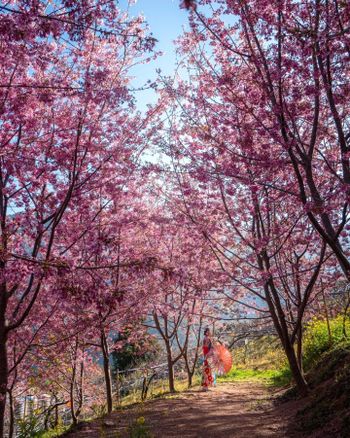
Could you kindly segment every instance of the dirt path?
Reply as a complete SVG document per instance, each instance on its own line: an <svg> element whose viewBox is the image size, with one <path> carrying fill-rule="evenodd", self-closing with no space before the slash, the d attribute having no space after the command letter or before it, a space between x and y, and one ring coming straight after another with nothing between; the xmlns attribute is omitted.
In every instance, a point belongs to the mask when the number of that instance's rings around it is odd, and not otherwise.
<svg viewBox="0 0 350 438"><path fill-rule="evenodd" d="M221 384L207 393L193 390L182 393L170 398L159 399L150 401L141 406L115 412L103 420L83 425L79 432L68 434L69 438L78 437L84 438L113 437L128 437L128 427L132 421L141 416L145 418L155 438L201 438L220 438L291 437L290 433L285 432L288 422L293 414L293 410L274 406L271 399L271 395L265 387L255 382L236 382Z"/></svg>

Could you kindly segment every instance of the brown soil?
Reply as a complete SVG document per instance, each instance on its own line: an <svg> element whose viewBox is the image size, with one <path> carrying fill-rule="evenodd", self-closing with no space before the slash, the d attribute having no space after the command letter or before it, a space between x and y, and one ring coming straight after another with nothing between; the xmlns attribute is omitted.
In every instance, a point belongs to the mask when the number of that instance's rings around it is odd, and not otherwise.
<svg viewBox="0 0 350 438"><path fill-rule="evenodd" d="M90 423L86 423L81 426L79 431L69 433L67 437L95 438L104 437L129 437L128 429L133 421L140 416L144 416L155 438L201 438L227 438L286 437L291 438L296 435L287 432L296 410L293 402L275 406L273 402L274 397L265 386L255 382L235 382L233 383L223 383L208 392L202 392L197 389L187 391L170 397L154 400L120 411L116 411L103 419Z"/></svg>

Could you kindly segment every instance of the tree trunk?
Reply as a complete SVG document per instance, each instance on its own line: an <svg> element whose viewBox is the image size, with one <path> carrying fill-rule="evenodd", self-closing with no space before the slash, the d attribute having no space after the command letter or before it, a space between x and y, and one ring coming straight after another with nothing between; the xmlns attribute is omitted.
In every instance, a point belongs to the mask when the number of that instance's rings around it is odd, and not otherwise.
<svg viewBox="0 0 350 438"><path fill-rule="evenodd" d="M58 405L56 405L55 408L55 412L54 427L57 427L59 423L59 418ZM57 397L56 400L57 402Z"/></svg>
<svg viewBox="0 0 350 438"><path fill-rule="evenodd" d="M116 374L116 397L118 406L120 406L121 401L120 386L120 375L119 370L117 367Z"/></svg>
<svg viewBox="0 0 350 438"><path fill-rule="evenodd" d="M191 372L189 371L187 372L188 382L188 388L191 388L192 386L193 380L193 376Z"/></svg>
<svg viewBox="0 0 350 438"><path fill-rule="evenodd" d="M272 288L275 293L274 294L275 303L277 304L277 311L276 311L267 285L265 285L265 294L274 326L282 344L284 351L285 351L293 378L300 394L303 396L307 395L308 391L308 386L306 381L303 375L301 370L298 365L298 361L295 352L292 342L291 342L284 316L279 299L278 294L274 291L272 283Z"/></svg>
<svg viewBox="0 0 350 438"><path fill-rule="evenodd" d="M190 366L188 357L186 352L186 354L183 354L183 356L185 364L186 372L187 372L188 388L191 388L192 384L193 377L194 371L192 373ZM193 370L195 367L194 365Z"/></svg>
<svg viewBox="0 0 350 438"><path fill-rule="evenodd" d="M14 413L14 402L12 392L13 391L9 390L9 399L10 415L9 432L8 436L9 438L13 438L14 434L14 420L15 422Z"/></svg>
<svg viewBox="0 0 350 438"><path fill-rule="evenodd" d="M146 400L149 388L152 381L156 376L156 372L154 372L149 379L146 374L145 378L144 376L141 398L142 401Z"/></svg>
<svg viewBox="0 0 350 438"><path fill-rule="evenodd" d="M85 369L84 365L84 361L83 359L80 363L80 379L79 386L80 384L79 393L79 401L78 408L76 412L76 416L78 419L80 415L83 407L84 401L84 369Z"/></svg>
<svg viewBox="0 0 350 438"><path fill-rule="evenodd" d="M350 297L349 297L346 305L344 310L343 321L343 328L342 326L343 334L344 338L348 338L346 328L347 315L350 305Z"/></svg>
<svg viewBox="0 0 350 438"><path fill-rule="evenodd" d="M298 331L297 342L297 355L298 365L301 372L303 373L303 363L302 359L303 355L303 337L302 328L301 325Z"/></svg>
<svg viewBox="0 0 350 438"><path fill-rule="evenodd" d="M4 437L4 428L5 416L6 400L8 380L8 370L7 347L7 337L5 321L7 299L6 296L6 288L4 284L2 284L0 290L0 437Z"/></svg>
<svg viewBox="0 0 350 438"><path fill-rule="evenodd" d="M73 374L70 386L70 407L73 425L76 425L78 420L78 419L75 412L75 408L74 389L76 377L76 362L74 362L73 370Z"/></svg>
<svg viewBox="0 0 350 438"><path fill-rule="evenodd" d="M292 374L294 380L299 392L302 396L306 396L308 393L308 386L306 381L300 368L299 368L297 359L293 346L289 343L291 342L287 342L284 348L288 361Z"/></svg>
<svg viewBox="0 0 350 438"><path fill-rule="evenodd" d="M109 357L109 352L108 345L104 330L102 328L101 333L101 344L103 356L103 364L105 380L106 390L107 409L108 413L111 413L113 409L112 387Z"/></svg>
<svg viewBox="0 0 350 438"><path fill-rule="evenodd" d="M174 373L173 362L172 358L171 347L169 341L167 341L166 344L167 355L168 371L168 376L169 390L172 394L173 393L175 392L174 379Z"/></svg>
<svg viewBox="0 0 350 438"><path fill-rule="evenodd" d="M327 328L329 340L329 344L332 345L333 340L332 339L332 334L330 325L329 316L328 307L324 291L322 286L322 295L323 299L325 316L327 325Z"/></svg>
<svg viewBox="0 0 350 438"><path fill-rule="evenodd" d="M295 352L294 347L289 338L288 333L283 327L279 326L279 330L277 330L289 364L292 376L300 394L305 397L308 393L308 386L303 374L302 369L299 365L297 356ZM300 357L300 361L302 361L302 357ZM277 323L274 321L275 325Z"/></svg>

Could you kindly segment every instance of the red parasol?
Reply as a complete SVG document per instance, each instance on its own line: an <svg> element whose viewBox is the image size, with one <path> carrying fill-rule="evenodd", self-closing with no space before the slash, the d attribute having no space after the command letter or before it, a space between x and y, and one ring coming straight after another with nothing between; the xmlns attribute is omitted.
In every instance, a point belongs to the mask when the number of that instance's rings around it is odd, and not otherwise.
<svg viewBox="0 0 350 438"><path fill-rule="evenodd" d="M230 370L232 366L233 361L232 356L230 352L225 346L221 344L217 344L216 346L215 344L215 352L217 367L219 372L224 373L228 373Z"/></svg>

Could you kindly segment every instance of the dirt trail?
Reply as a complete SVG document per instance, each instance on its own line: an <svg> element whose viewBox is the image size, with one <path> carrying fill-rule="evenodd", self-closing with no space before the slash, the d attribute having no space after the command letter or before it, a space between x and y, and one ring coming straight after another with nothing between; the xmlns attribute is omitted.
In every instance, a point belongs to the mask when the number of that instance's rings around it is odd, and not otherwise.
<svg viewBox="0 0 350 438"><path fill-rule="evenodd" d="M217 387L205 393L201 392L197 389L178 394L173 397L149 401L142 406L135 407L116 412L102 420L83 425L80 431L68 434L68 438L79 437L83 438L114 437L128 437L127 429L131 422L140 416L145 418L155 438L201 438L227 438L286 437L291 438L291 434L286 432L287 424L293 414L293 410L274 406L271 399L271 395L263 385L255 382L236 382L232 383L222 383Z"/></svg>

